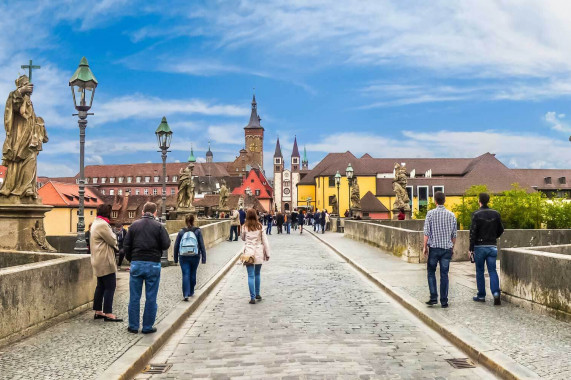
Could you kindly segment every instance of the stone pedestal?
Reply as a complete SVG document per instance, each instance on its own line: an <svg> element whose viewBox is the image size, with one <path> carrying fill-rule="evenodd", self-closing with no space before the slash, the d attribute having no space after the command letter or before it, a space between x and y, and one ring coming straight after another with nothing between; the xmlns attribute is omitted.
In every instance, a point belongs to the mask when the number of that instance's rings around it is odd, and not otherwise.
<svg viewBox="0 0 571 380"><path fill-rule="evenodd" d="M55 250L47 241L43 223L46 212L50 211L53 207L39 204L0 204L0 249L6 250L56 252Z"/></svg>
<svg viewBox="0 0 571 380"><path fill-rule="evenodd" d="M177 208L176 212L177 214L176 216L177 220L184 220L187 214L194 214L196 217L197 212L195 207L193 206L190 207L186 208Z"/></svg>

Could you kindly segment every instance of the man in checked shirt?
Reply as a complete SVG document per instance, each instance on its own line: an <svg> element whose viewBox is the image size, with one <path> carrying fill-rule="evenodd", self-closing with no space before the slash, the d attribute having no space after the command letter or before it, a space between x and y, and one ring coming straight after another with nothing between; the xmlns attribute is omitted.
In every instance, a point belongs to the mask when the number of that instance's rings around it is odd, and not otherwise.
<svg viewBox="0 0 571 380"><path fill-rule="evenodd" d="M445 197L444 192L435 192L434 197L437 208L429 211L426 216L424 227L424 241L423 252L425 256L428 256L427 265L427 274L430 293L430 300L425 303L430 306L437 304L438 297L436 277L435 274L437 265L440 264L440 302L442 308L448 308L448 293L449 281L448 276L449 268L457 235L457 223L456 218L453 213L444 207Z"/></svg>

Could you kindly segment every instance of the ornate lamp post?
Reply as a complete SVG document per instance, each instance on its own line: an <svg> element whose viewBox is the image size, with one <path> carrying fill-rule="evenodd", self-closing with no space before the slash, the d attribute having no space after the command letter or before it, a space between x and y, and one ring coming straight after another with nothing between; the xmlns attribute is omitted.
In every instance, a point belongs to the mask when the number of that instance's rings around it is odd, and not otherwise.
<svg viewBox="0 0 571 380"><path fill-rule="evenodd" d="M311 203L312 198L311 197L307 197L306 201L307 205L308 212L310 211Z"/></svg>
<svg viewBox="0 0 571 380"><path fill-rule="evenodd" d="M341 231L340 230L340 187L341 175L338 169L335 176L335 182L337 189L337 232Z"/></svg>
<svg viewBox="0 0 571 380"><path fill-rule="evenodd" d="M161 122L155 132L157 138L158 144L161 154L163 167L162 186L162 215L161 219L163 224L166 224L166 218L167 220L166 211L166 162L168 150L170 146L172 138L172 131L168 125L166 118L167 117L163 117ZM164 250L161 258L161 262L162 266L168 266L168 251Z"/></svg>
<svg viewBox="0 0 571 380"><path fill-rule="evenodd" d="M349 163L347 168L346 169L346 176L348 181L349 195L349 201L348 205L349 209L349 214L352 218L351 201L351 189L353 182L354 171L351 165L351 163Z"/></svg>
<svg viewBox="0 0 571 380"><path fill-rule="evenodd" d="M94 113L88 113L91 107L94 97L95 90L98 84L96 79L90 69L87 59L83 57L80 62L79 66L69 81L69 86L71 87L75 109L79 112L72 116L78 116L78 123L80 131L80 168L79 191L79 205L77 229L77 238L74 250L77 253L87 253L88 250L85 238L84 205L85 182L84 171L84 165L85 133L87 122L87 116Z"/></svg>

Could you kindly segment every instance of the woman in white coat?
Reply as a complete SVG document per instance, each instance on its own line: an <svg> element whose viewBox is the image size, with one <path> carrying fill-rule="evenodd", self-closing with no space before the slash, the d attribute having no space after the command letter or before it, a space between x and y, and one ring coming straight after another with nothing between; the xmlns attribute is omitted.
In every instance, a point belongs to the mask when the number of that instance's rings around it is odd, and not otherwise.
<svg viewBox="0 0 571 380"><path fill-rule="evenodd" d="M262 265L264 261L268 261L270 257L270 248L266 236L263 232L262 227L258 220L257 214L254 209L248 209L247 211L245 224L240 237L245 241L244 254L254 256L254 264L246 265L248 276L248 283L250 295L250 304L255 304L256 300L261 301L260 288L261 277L260 274Z"/></svg>

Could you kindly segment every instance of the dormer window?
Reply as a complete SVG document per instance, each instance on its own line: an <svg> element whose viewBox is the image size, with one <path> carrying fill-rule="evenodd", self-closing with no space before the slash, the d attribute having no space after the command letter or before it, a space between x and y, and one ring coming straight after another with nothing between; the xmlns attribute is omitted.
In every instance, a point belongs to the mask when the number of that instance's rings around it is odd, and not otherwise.
<svg viewBox="0 0 571 380"><path fill-rule="evenodd" d="M559 177L559 184L566 184L566 177Z"/></svg>
<svg viewBox="0 0 571 380"><path fill-rule="evenodd" d="M92 182L93 184L97 184L98 182L98 177L93 177Z"/></svg>
<svg viewBox="0 0 571 380"><path fill-rule="evenodd" d="M103 177L101 179L101 183L104 184L106 183L107 178Z"/></svg>
<svg viewBox="0 0 571 380"><path fill-rule="evenodd" d="M124 181L124 177L119 177L118 180L119 183L123 183Z"/></svg>
<svg viewBox="0 0 571 380"><path fill-rule="evenodd" d="M545 184L550 184L552 183L552 179L549 175L548 177L545 177L544 180Z"/></svg>

